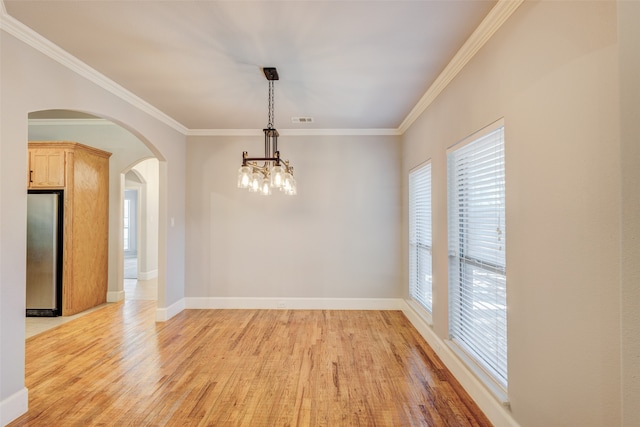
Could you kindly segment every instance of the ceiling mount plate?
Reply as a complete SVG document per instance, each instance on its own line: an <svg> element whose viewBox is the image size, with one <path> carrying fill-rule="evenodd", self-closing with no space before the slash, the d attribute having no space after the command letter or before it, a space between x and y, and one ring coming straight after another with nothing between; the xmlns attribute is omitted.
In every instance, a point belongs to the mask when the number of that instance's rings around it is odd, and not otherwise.
<svg viewBox="0 0 640 427"><path fill-rule="evenodd" d="M265 67L264 66L263 71L267 80L279 80L279 78L277 70L275 67Z"/></svg>

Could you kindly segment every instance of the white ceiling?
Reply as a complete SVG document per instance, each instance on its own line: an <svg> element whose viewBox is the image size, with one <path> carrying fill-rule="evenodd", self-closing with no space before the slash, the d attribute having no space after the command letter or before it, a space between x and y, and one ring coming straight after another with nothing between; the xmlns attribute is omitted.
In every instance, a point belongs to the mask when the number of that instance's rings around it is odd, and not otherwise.
<svg viewBox="0 0 640 427"><path fill-rule="evenodd" d="M93 68L152 105L189 129L259 129L267 125L267 82L260 67L277 67L281 79L275 83L275 127L279 129L397 129L443 69L495 4L495 0L355 1L196 1L180 0L70 1L4 0L7 13ZM313 124L292 124L292 116L312 116Z"/></svg>

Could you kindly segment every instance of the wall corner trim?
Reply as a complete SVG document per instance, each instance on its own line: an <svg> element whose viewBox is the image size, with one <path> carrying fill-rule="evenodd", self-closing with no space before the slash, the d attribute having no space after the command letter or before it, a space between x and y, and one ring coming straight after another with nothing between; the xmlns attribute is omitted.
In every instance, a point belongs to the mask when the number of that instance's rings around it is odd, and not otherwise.
<svg viewBox="0 0 640 427"><path fill-rule="evenodd" d="M5 426L28 411L28 388L24 388L0 402L0 425Z"/></svg>
<svg viewBox="0 0 640 427"><path fill-rule="evenodd" d="M458 51L440 74L431 85L421 99L409 113L400 125L398 129L400 134L404 134L413 123L428 107L439 95L493 35L525 0L498 0L497 3Z"/></svg>

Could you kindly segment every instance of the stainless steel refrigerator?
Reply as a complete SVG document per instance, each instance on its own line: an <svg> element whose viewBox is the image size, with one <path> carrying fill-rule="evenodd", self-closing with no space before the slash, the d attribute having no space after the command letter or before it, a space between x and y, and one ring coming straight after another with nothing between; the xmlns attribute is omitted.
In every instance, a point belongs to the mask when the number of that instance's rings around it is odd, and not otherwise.
<svg viewBox="0 0 640 427"><path fill-rule="evenodd" d="M26 284L26 316L61 316L62 296L62 283L63 203L63 190L30 190L28 194L27 211L27 261Z"/></svg>

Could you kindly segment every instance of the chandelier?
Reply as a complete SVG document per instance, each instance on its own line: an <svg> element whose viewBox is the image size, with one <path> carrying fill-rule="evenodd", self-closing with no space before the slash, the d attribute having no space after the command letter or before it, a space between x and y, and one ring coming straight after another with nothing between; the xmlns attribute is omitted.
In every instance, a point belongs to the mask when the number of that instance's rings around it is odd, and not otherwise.
<svg viewBox="0 0 640 427"><path fill-rule="evenodd" d="M238 171L238 187L264 195L270 195L273 189L278 189L288 195L295 195L297 191L295 179L293 175L293 168L287 160L281 160L277 145L279 133L273 126L274 106L274 81L279 79L276 68L262 68L269 85L268 104L268 123L267 128L263 129L264 135L264 157L249 157L245 150L242 154L242 164Z"/></svg>

